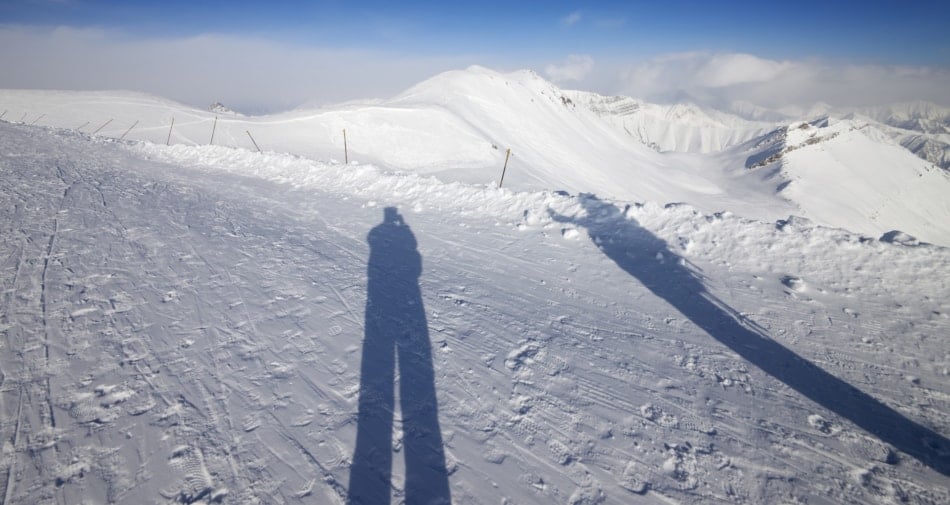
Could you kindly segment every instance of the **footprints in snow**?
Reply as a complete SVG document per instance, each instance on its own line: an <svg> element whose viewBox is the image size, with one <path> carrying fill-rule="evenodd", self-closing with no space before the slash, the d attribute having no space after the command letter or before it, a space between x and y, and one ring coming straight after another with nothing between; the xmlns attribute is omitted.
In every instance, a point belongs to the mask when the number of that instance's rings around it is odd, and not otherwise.
<svg viewBox="0 0 950 505"><path fill-rule="evenodd" d="M181 474L176 491L162 491L161 494L167 499L172 499L180 503L192 504L202 500L212 503L220 503L228 493L226 488L214 489L213 480L205 464L203 454L198 448L186 444L173 449L168 462L171 467Z"/></svg>
<svg viewBox="0 0 950 505"><path fill-rule="evenodd" d="M94 388L93 392L75 392L64 401L64 407L79 424L92 425L105 425L117 419L124 411L119 405L136 396L135 391L116 385L99 385Z"/></svg>

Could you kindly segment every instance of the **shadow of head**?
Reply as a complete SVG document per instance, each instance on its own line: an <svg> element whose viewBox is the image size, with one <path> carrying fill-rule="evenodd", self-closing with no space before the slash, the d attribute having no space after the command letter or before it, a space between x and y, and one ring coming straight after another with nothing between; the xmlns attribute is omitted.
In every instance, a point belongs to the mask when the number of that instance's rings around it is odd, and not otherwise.
<svg viewBox="0 0 950 505"><path fill-rule="evenodd" d="M403 225L404 221L402 216L396 207L384 207L384 223L389 224Z"/></svg>

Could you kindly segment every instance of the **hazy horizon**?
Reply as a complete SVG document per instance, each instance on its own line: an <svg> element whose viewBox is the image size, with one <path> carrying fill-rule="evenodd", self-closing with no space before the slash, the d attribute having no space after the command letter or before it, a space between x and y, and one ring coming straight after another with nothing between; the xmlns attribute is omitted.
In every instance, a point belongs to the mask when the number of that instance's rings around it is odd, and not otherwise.
<svg viewBox="0 0 950 505"><path fill-rule="evenodd" d="M630 96L656 102L687 99L714 107L740 100L768 108L807 107L820 102L842 107L922 100L950 106L950 41L944 29L950 7L934 2L896 8L891 4L847 2L826 5L816 1L754 9L680 1L657 4L638 2L558 2L508 4L494 1L450 6L424 2L387 3L293 2L259 5L253 2L123 2L88 0L38 0L0 5L0 44L13 50L0 53L1 88L101 90L126 89L155 94L201 108L217 100L245 113L277 112L307 103L324 105L358 99L388 98L440 72L479 65L502 71L531 69L564 88Z"/></svg>

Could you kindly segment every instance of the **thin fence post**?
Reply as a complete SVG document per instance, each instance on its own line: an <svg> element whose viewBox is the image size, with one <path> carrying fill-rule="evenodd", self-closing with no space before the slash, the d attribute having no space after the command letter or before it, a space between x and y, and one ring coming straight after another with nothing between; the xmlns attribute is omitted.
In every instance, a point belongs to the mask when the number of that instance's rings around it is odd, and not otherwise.
<svg viewBox="0 0 950 505"><path fill-rule="evenodd" d="M89 120L82 125L77 128L76 129L77 132L81 131L81 129L90 124Z"/></svg>
<svg viewBox="0 0 950 505"><path fill-rule="evenodd" d="M169 130L168 136L166 142L166 146L170 145L170 139L171 137L175 119L174 120L174 116L171 121L171 124Z"/></svg>
<svg viewBox="0 0 950 505"><path fill-rule="evenodd" d="M219 117L215 116L213 124L211 139L209 142L209 145L213 145L213 141L215 133L216 128L216 124Z"/></svg>
<svg viewBox="0 0 950 505"><path fill-rule="evenodd" d="M0 114L0 119L4 118L3 117L7 112L7 110L4 110L2 114Z"/></svg>
<svg viewBox="0 0 950 505"><path fill-rule="evenodd" d="M509 147L506 151L506 156L500 181L499 180L498 188L501 188L503 183L509 158L511 153L511 149Z"/></svg>
<svg viewBox="0 0 950 505"><path fill-rule="evenodd" d="M19 122L21 123L25 122L25 120L27 116L28 113L24 113L24 114Z"/></svg>
<svg viewBox="0 0 950 505"><path fill-rule="evenodd" d="M257 149L259 153L262 152L260 148L250 133L249 130L246 130L246 132L249 137L254 145Z"/></svg>
<svg viewBox="0 0 950 505"><path fill-rule="evenodd" d="M128 133L140 122L137 119L133 124L119 139L119 140L123 140Z"/></svg>
<svg viewBox="0 0 950 505"><path fill-rule="evenodd" d="M344 148L345 160L345 164L348 165L348 152L347 145L346 130L344 127L343 132Z"/></svg>
<svg viewBox="0 0 950 505"><path fill-rule="evenodd" d="M104 128L106 126L114 120L111 118L107 121L101 126L93 132L92 131L92 135L94 135Z"/></svg>
<svg viewBox="0 0 950 505"><path fill-rule="evenodd" d="M46 116L45 112L44 114L42 114L32 122L30 124L31 126L36 124L39 120Z"/></svg>

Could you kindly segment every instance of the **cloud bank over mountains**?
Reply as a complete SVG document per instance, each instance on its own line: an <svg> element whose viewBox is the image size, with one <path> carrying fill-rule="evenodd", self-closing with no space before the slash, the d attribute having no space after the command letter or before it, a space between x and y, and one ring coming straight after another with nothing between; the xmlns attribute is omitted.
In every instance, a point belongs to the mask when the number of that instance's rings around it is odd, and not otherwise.
<svg viewBox="0 0 950 505"><path fill-rule="evenodd" d="M817 103L826 103L840 107L860 106L919 100L931 101L943 105L950 105L950 69L937 67L852 64L816 59L775 61L748 54L695 52L660 56L621 70L620 85L623 94L654 101L675 101L688 97L705 105L721 106L740 101L774 109L798 106L805 108Z"/></svg>
<svg viewBox="0 0 950 505"><path fill-rule="evenodd" d="M739 101L771 109L806 110L818 102L844 107L924 100L950 106L950 67L859 64L818 59L774 60L743 53L691 52L660 55L637 60L576 52L556 62L539 55L536 61L511 61L500 55L459 54L449 56L437 53L404 53L379 49L324 48L237 35L206 35L142 38L120 30L16 25L0 25L0 45L14 50L0 52L0 88L79 89L126 89L149 92L199 107L218 100L247 113L275 112L307 104L330 104L353 99L389 97L440 72L476 64L504 70L532 67L560 86L606 94L620 94L660 103L687 101L724 109Z"/></svg>
<svg viewBox="0 0 950 505"><path fill-rule="evenodd" d="M569 81L579 82L585 79L591 72L594 68L595 64L594 60L591 56L585 55L575 55L571 54L563 62L559 63L548 64L545 68L544 73L554 82L559 84Z"/></svg>
<svg viewBox="0 0 950 505"><path fill-rule="evenodd" d="M91 28L0 26L0 46L18 50L0 52L0 68L6 69L0 79L0 88L26 88L91 90L124 89L148 92L200 107L219 101L243 112L258 113L286 110L305 102L328 104L359 98L391 96L434 74L468 64L469 57L424 57L358 49L315 48L250 37L213 34L174 38L137 38L118 31Z"/></svg>

